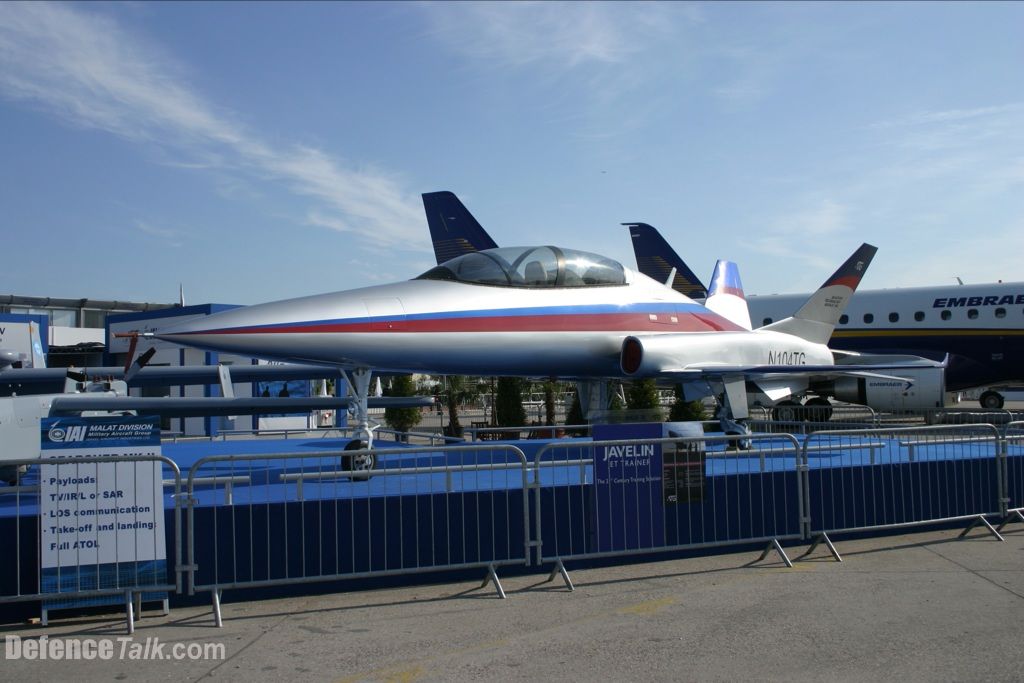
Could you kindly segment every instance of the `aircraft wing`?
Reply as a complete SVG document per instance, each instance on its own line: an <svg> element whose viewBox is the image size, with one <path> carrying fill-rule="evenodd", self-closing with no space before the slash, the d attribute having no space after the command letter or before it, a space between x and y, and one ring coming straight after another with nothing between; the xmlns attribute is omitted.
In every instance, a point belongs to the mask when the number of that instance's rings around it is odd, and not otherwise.
<svg viewBox="0 0 1024 683"><path fill-rule="evenodd" d="M688 366L676 369L663 369L659 376L668 377L678 381L699 380L743 379L755 381L765 381L799 377L811 380L827 379L844 376L897 380L910 382L907 378L885 373L913 369L920 369L922 364L902 364L860 365L853 366L833 365L795 365L789 366L767 365L734 366L724 365L714 365Z"/></svg>
<svg viewBox="0 0 1024 683"><path fill-rule="evenodd" d="M227 398L221 397L195 398L135 397L80 394L68 394L53 397L50 403L50 415L76 414L86 411L134 411L139 414L150 414L171 417L305 413L315 410L346 409L352 400L344 397L276 398ZM386 397L370 398L368 402L370 408L390 407L421 407L433 405L433 397Z"/></svg>
<svg viewBox="0 0 1024 683"><path fill-rule="evenodd" d="M119 366L99 366L90 368L11 368L0 371L0 387L28 389L43 385L62 385L70 372L94 378L121 380L125 378L125 369ZM247 364L228 365L232 382L237 383L338 378L340 374L338 367L297 364L254 365ZM220 384L220 366L149 366L134 370L127 381L129 386L165 386L207 384Z"/></svg>

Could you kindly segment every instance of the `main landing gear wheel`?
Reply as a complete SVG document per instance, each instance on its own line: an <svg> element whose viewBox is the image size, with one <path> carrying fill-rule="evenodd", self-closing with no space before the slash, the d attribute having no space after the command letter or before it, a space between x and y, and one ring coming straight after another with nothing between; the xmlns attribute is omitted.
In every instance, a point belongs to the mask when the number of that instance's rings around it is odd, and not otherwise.
<svg viewBox="0 0 1024 683"><path fill-rule="evenodd" d="M1000 393L993 391L985 391L980 395L979 402L982 408L989 410L998 410L1003 408L1004 404L1004 398Z"/></svg>
<svg viewBox="0 0 1024 683"><path fill-rule="evenodd" d="M343 470L349 470L355 472L352 476L352 480L366 480L370 478L372 470L376 468L377 464L377 459L376 454L372 451L369 450L355 455L343 455L341 459L341 465ZM349 442L344 449L346 451L364 451L367 447L367 442L356 439Z"/></svg>
<svg viewBox="0 0 1024 683"><path fill-rule="evenodd" d="M795 401L791 400L784 400L775 405L773 409L773 416L776 421L783 422L796 422L801 420L801 405Z"/></svg>
<svg viewBox="0 0 1024 683"><path fill-rule="evenodd" d="M811 422L828 422L831 418L833 411L831 403L825 397L813 397L804 402L804 413L805 419Z"/></svg>

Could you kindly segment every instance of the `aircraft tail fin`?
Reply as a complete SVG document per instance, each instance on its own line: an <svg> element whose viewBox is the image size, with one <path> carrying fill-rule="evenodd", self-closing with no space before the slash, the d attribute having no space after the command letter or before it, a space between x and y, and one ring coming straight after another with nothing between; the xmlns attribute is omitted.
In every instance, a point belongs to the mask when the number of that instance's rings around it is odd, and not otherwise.
<svg viewBox="0 0 1024 683"><path fill-rule="evenodd" d="M733 261L718 260L712 275L706 299L704 303L705 307L732 322L748 330L752 329L749 311L740 279L738 267Z"/></svg>
<svg viewBox="0 0 1024 683"><path fill-rule="evenodd" d="M494 241L453 192L447 190L421 194L427 219L436 260L438 264L464 254L498 247Z"/></svg>
<svg viewBox="0 0 1024 683"><path fill-rule="evenodd" d="M864 243L843 264L808 300L793 316L768 325L760 329L782 332L793 334L809 341L823 344L828 342L834 329L876 252L877 247Z"/></svg>
<svg viewBox="0 0 1024 683"><path fill-rule="evenodd" d="M670 286L677 291L691 298L702 299L707 296L707 290L700 280L671 247L654 227L644 223L624 223L629 229L636 258L638 270L645 275ZM675 268L674 277L670 272ZM672 276L671 283L666 282Z"/></svg>

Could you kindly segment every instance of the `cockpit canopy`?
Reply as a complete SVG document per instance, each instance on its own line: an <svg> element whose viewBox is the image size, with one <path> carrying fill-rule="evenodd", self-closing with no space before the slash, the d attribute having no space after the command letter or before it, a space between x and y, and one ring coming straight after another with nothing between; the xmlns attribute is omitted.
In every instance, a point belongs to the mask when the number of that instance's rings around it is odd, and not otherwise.
<svg viewBox="0 0 1024 683"><path fill-rule="evenodd" d="M437 266L415 279L445 280L493 286L531 288L557 288L625 285L626 281L625 270L621 264L609 258L586 252L549 246L536 247L503 247L464 254Z"/></svg>

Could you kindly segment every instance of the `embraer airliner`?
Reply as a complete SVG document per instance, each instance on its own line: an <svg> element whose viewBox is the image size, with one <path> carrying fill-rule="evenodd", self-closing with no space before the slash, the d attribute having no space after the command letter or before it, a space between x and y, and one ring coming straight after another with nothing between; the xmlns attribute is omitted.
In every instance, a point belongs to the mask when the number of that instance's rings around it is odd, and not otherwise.
<svg viewBox="0 0 1024 683"><path fill-rule="evenodd" d="M834 331L830 347L864 353L890 353L911 354L939 360L949 353L946 381L947 390L958 390L1024 380L1024 282L857 291ZM749 296L748 303L753 324L758 327L787 317L806 300L806 294ZM979 397L982 407L993 409L1002 408L1003 396L995 390L987 390Z"/></svg>
<svg viewBox="0 0 1024 683"><path fill-rule="evenodd" d="M909 354L937 360L949 357L945 378L946 389L952 391L1024 381L1024 282L1002 283L995 284L858 290L835 328L830 344L835 349L875 354ZM699 298L704 287L678 255L652 226L641 223L628 224L639 270L662 283L673 277L672 288ZM752 323L756 327L787 317L806 300L806 294L750 296L748 302ZM990 389L981 394L980 404L987 409L1001 409L1004 399L998 391Z"/></svg>

